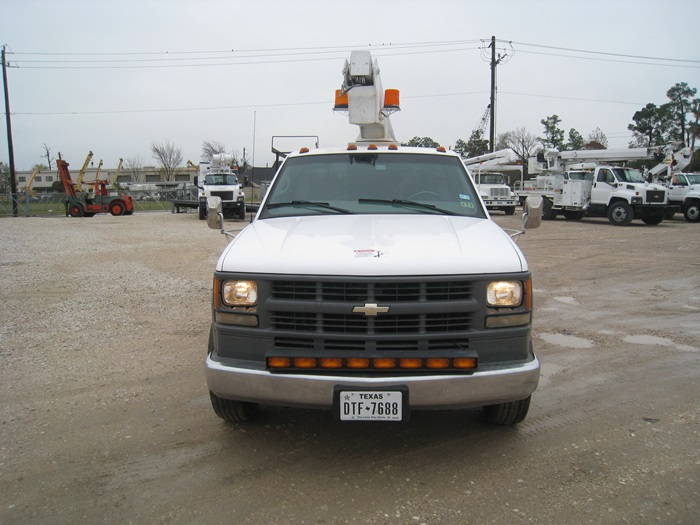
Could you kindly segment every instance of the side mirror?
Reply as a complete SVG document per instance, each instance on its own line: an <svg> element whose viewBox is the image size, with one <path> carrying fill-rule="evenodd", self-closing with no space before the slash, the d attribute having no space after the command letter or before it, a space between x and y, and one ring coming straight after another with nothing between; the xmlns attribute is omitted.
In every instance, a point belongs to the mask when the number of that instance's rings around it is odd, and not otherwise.
<svg viewBox="0 0 700 525"><path fill-rule="evenodd" d="M220 197L216 196L211 196L207 198L207 224L209 228L223 230L223 224L222 201Z"/></svg>
<svg viewBox="0 0 700 525"><path fill-rule="evenodd" d="M543 197L538 195L534 195L526 198L524 205L524 212L522 216L522 225L523 229L534 229L539 227L542 221L543 207Z"/></svg>

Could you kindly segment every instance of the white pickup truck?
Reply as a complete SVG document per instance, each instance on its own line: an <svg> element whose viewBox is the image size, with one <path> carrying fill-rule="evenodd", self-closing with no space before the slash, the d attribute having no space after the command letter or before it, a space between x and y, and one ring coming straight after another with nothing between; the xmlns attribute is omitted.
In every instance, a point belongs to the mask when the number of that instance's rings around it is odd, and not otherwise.
<svg viewBox="0 0 700 525"><path fill-rule="evenodd" d="M700 174L687 174L679 173L672 176L668 184L669 198L669 203L674 205L679 206L687 222L700 222Z"/></svg>
<svg viewBox="0 0 700 525"><path fill-rule="evenodd" d="M412 410L483 408L487 419L495 424L512 425L524 420L538 382L540 365L532 347L532 278L526 259L511 236L492 221L460 156L447 150L404 147L393 141L361 137L356 141L340 148L302 149L289 155L280 167L253 221L232 239L217 262L213 278L212 323L205 368L213 410L226 421L239 422L254 418L260 405L328 409L341 421L405 421ZM210 198L208 225L224 231L219 198ZM352 123L354 103L383 107L361 88L348 101ZM542 210L526 201L523 227L538 226ZM361 85L374 91L378 84L376 61ZM375 126L367 132L376 138L388 128Z"/></svg>

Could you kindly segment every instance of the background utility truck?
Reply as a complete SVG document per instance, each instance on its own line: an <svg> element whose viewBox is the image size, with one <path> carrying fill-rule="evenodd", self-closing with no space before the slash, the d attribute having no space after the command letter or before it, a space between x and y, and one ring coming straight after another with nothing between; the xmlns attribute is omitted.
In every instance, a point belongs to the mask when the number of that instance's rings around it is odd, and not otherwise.
<svg viewBox="0 0 700 525"><path fill-rule="evenodd" d="M472 174L482 199L485 205L489 211L496 210L501 210L507 215L514 215L517 202L514 192L506 183L503 173L478 173Z"/></svg>
<svg viewBox="0 0 700 525"><path fill-rule="evenodd" d="M222 153L213 155L210 163L204 162L200 163L200 174L197 181L199 192L199 200L198 215L200 220L204 220L207 216L207 201L209 197L215 196L221 199L223 212L226 217L235 217L239 219L245 219L246 208L243 187L239 182L237 170L234 166L234 157L229 154Z"/></svg>
<svg viewBox="0 0 700 525"><path fill-rule="evenodd" d="M301 149L288 155L280 167L253 221L234 237L217 261L213 283L212 324L205 368L214 413L228 421L240 422L254 417L259 404L328 409L341 421L403 421L412 410L483 408L488 421L506 426L523 421L538 383L540 364L533 350L531 274L524 256L510 236L491 220L459 155L440 147L436 149L402 147L395 139L388 116L399 109L398 90L383 90L377 63L367 51L354 51L344 66L342 87L336 93L335 110L347 112L350 123L360 126L359 138L341 148ZM208 226L224 230L219 198L209 199ZM523 227L536 227L541 217L527 204Z"/></svg>
<svg viewBox="0 0 700 525"><path fill-rule="evenodd" d="M700 174L687 174L679 173L674 175L667 181L667 185L669 193L669 203L678 206L683 213L687 222L700 222Z"/></svg>
<svg viewBox="0 0 700 525"><path fill-rule="evenodd" d="M647 224L654 225L661 223L665 217L671 215L675 208L668 203L668 190L662 185L647 182L647 177L638 170L612 164L626 160L652 158L659 153L658 148L639 148L622 150L595 150L565 151L549 150L544 153L543 165L530 162L530 172L542 171L534 179L524 182L515 191L520 198L530 195L539 195L543 197L543 216L544 220L553 219L561 212L568 220L581 219L585 213L598 216L607 216L612 225L627 225L634 219L640 219Z"/></svg>

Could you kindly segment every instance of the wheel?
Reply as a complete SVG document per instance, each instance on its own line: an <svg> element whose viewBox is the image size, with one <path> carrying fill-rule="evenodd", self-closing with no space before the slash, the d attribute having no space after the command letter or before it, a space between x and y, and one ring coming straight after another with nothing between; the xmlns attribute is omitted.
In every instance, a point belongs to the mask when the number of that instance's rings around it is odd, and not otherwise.
<svg viewBox="0 0 700 525"><path fill-rule="evenodd" d="M660 224L663 220L664 219L663 215L659 214L660 215L651 215L643 216L642 219L643 222L648 225L656 225Z"/></svg>
<svg viewBox="0 0 700 525"><path fill-rule="evenodd" d="M412 194L414 195L409 196L407 200L413 200L417 197L422 195L431 196L435 197L436 199L440 199L439 195L433 192L429 191L421 191L419 192Z"/></svg>
<svg viewBox="0 0 700 525"><path fill-rule="evenodd" d="M244 204L242 204L239 210L238 217L241 220L245 220L246 216L246 209Z"/></svg>
<svg viewBox="0 0 700 525"><path fill-rule="evenodd" d="M584 217L584 213L583 211L571 210L564 210L563 214L566 220L580 220Z"/></svg>
<svg viewBox="0 0 700 525"><path fill-rule="evenodd" d="M239 423L250 421L256 418L258 410L258 405L254 403L244 402L220 398L210 391L210 397L213 409L216 415L228 422Z"/></svg>
<svg viewBox="0 0 700 525"><path fill-rule="evenodd" d="M557 215L557 211L553 209L552 201L545 197L543 197L543 207L542 220L551 220L555 219Z"/></svg>
<svg viewBox="0 0 700 525"><path fill-rule="evenodd" d="M504 208L504 211L506 215L510 216L514 215L515 211L515 207L513 205L512 207L508 207Z"/></svg>
<svg viewBox="0 0 700 525"><path fill-rule="evenodd" d="M124 215L125 211L125 207L123 203L119 201L116 201L110 204L110 213L114 216L119 216Z"/></svg>
<svg viewBox="0 0 700 525"><path fill-rule="evenodd" d="M685 206L683 211L686 221L694 223L700 221L700 201L692 201Z"/></svg>
<svg viewBox="0 0 700 525"><path fill-rule="evenodd" d="M70 216L75 217L83 217L85 212L82 204L78 202L69 205L68 212Z"/></svg>
<svg viewBox="0 0 700 525"><path fill-rule="evenodd" d="M625 201L616 201L608 207L608 218L610 223L614 225L623 226L629 225L634 218L631 206Z"/></svg>
<svg viewBox="0 0 700 525"><path fill-rule="evenodd" d="M198 214L199 220L205 220L207 216L207 211L205 206L201 204L200 204L198 208Z"/></svg>
<svg viewBox="0 0 700 525"><path fill-rule="evenodd" d="M508 426L514 425L523 421L528 413L531 397L530 395L528 398L517 401L492 405L484 407L484 414L488 422L494 424Z"/></svg>

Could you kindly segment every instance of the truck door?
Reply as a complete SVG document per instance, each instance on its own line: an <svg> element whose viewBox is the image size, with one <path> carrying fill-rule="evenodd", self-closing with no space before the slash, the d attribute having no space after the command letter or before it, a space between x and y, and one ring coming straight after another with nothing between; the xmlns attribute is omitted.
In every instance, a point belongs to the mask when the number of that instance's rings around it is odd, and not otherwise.
<svg viewBox="0 0 700 525"><path fill-rule="evenodd" d="M608 205L616 180L611 170L604 168L600 168L597 173L591 191L591 202L595 204L599 204Z"/></svg>
<svg viewBox="0 0 700 525"><path fill-rule="evenodd" d="M685 194L688 190L688 183L687 178L681 174L677 174L673 176L673 177L669 186L669 201L676 202L682 202L684 198Z"/></svg>

